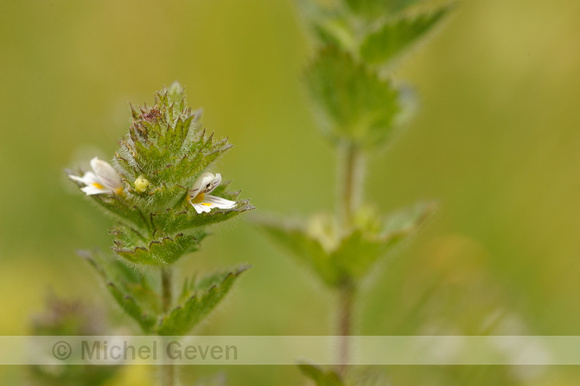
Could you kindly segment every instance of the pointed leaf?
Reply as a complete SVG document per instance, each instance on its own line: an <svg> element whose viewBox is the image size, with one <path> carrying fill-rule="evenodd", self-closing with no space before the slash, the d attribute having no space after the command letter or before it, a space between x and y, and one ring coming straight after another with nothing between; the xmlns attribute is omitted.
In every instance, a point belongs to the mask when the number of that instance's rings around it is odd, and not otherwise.
<svg viewBox="0 0 580 386"><path fill-rule="evenodd" d="M324 282L330 286L336 286L341 281L342 275L332 263L329 255L325 250L319 240L312 235L308 233L304 226L298 223L291 223L270 218L260 218L255 220L258 225L272 238L288 251L302 264L308 265Z"/></svg>
<svg viewBox="0 0 580 386"><path fill-rule="evenodd" d="M248 200L237 202L236 208L228 209L213 209L207 213L198 213L189 205L184 209L175 210L173 209L168 209L162 212L152 213L152 220L155 228L164 233L172 233L198 227L206 226L225 221L243 212L254 209Z"/></svg>
<svg viewBox="0 0 580 386"><path fill-rule="evenodd" d="M154 290L150 286L146 275L128 267L113 257L96 251L92 252L88 251L79 251L79 255L88 261L97 271L105 282L107 288L121 308L129 315L140 325L144 332L150 332L156 322L156 316L161 308L161 300Z"/></svg>
<svg viewBox="0 0 580 386"><path fill-rule="evenodd" d="M367 61L376 64L386 62L394 58L409 48L413 44L423 38L436 26L441 22L451 9L451 6L444 6L431 13L425 14L415 17L406 17L388 21L378 30L368 36L363 43L360 50L361 57Z"/></svg>
<svg viewBox="0 0 580 386"><path fill-rule="evenodd" d="M307 68L305 74L306 82L313 100L320 113L320 117L328 135L335 140L345 139L362 145L369 146L381 144L388 138L393 129L395 117L399 110L398 99L398 92L389 81L380 78L374 70L361 63L357 63L350 54L343 52L335 47L329 46L322 50L314 60Z"/></svg>
<svg viewBox="0 0 580 386"><path fill-rule="evenodd" d="M171 264L175 262L187 252L192 252L199 249L199 243L206 233L200 233L193 235L180 233L171 237L165 237L152 241L149 243L136 246L126 245L119 239L115 240L116 247L112 248L118 255L133 263L149 265L162 265Z"/></svg>
<svg viewBox="0 0 580 386"><path fill-rule="evenodd" d="M160 335L182 335L186 334L215 308L231 288L234 282L239 276L243 272L249 268L248 266L241 266L234 270L224 272L216 276L212 275L210 279L203 281L203 286L195 285L191 288L183 290L189 295L184 297L181 303L168 314L161 319L156 332Z"/></svg>

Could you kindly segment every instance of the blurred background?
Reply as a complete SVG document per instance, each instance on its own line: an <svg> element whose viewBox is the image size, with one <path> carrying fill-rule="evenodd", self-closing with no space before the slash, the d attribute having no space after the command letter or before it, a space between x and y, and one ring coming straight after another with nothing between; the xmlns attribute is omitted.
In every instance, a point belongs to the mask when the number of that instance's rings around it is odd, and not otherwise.
<svg viewBox="0 0 580 386"><path fill-rule="evenodd" d="M133 1L99 2L0 0L0 305L0 335L29 335L32 316L42 311L47 292L104 308L118 322L130 323L112 303L92 269L74 253L78 248L110 248L109 219L86 201L66 179L63 169L85 163L95 155L109 161L129 125L129 102L138 105L153 101L153 92L178 80L186 87L190 107L204 107L204 125L219 136L228 136L235 147L214 168L258 208L254 211L298 216L334 208L335 164L333 151L318 133L299 79L311 47L292 0ZM415 85L423 103L419 115L385 152L369 162L366 199L386 212L425 198L439 200L439 211L414 239L384 260L362 291L357 333L372 335L423 334L487 334L578 335L580 315L580 129L580 3L576 0L462 0L457 10L434 38L407 57L396 77ZM229 335L332 335L334 296L255 228L244 215L237 220L215 229L201 251L179 263L185 273L247 262L253 266L222 305L195 333ZM486 384L577 385L580 377L575 368L395 368L384 369L394 384ZM296 367L241 367L198 367L186 370L192 379L224 370L234 385L304 383ZM126 368L112 384L148 384L149 368ZM0 384L20 384L25 368L0 368Z"/></svg>

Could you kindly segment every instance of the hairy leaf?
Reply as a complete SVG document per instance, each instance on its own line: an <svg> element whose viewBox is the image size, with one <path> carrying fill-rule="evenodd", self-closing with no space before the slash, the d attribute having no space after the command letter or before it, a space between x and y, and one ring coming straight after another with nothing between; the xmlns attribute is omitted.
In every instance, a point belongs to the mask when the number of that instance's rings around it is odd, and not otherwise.
<svg viewBox="0 0 580 386"><path fill-rule="evenodd" d="M168 209L162 212L152 213L152 220L154 227L164 234L169 234L185 230L209 225L225 221L243 212L254 209L247 200L238 202L235 208L229 209L214 209L207 213L198 213L191 207L186 206L186 208L177 210L172 209Z"/></svg>
<svg viewBox="0 0 580 386"><path fill-rule="evenodd" d="M239 268L211 275L208 279L203 279L199 282L186 282L181 298L181 303L160 320L157 330L158 335L185 335L216 307L228 292L239 275L248 269L248 266L240 266Z"/></svg>
<svg viewBox="0 0 580 386"><path fill-rule="evenodd" d="M137 271L127 266L119 261L114 257L103 254L97 251L79 251L79 255L87 260L97 271L106 284L107 288L121 308L139 324L144 332L151 332L156 322L156 315L161 311L161 300L157 294L150 285L146 274Z"/></svg>
<svg viewBox="0 0 580 386"><path fill-rule="evenodd" d="M122 239L128 239L125 232L123 238L119 237L115 240L116 246L112 248L118 255L133 263L145 265L161 265L172 264L186 253L199 249L199 243L206 234L204 232L200 232L195 235L180 233L171 237L167 236L136 246L125 244Z"/></svg>

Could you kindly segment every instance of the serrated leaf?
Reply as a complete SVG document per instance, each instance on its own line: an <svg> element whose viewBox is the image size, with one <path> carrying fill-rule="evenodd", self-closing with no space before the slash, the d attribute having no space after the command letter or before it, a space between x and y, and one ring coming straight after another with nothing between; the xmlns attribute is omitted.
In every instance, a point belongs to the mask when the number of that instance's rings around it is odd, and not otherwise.
<svg viewBox="0 0 580 386"><path fill-rule="evenodd" d="M161 232L170 234L172 233L194 228L206 226L225 221L243 212L254 209L254 207L246 200L237 203L236 207L229 209L213 209L209 212L205 213L197 213L193 208L188 205L185 209L168 209L162 212L153 213L152 218L153 226Z"/></svg>
<svg viewBox="0 0 580 386"><path fill-rule="evenodd" d="M156 322L156 315L160 312L161 306L161 300L157 294L151 287L146 275L128 267L113 257L103 254L99 252L79 251L79 255L88 261L97 271L106 284L107 288L120 307L140 325L144 332L151 332L152 329Z"/></svg>
<svg viewBox="0 0 580 386"><path fill-rule="evenodd" d="M157 320L155 316L149 313L147 313L135 299L135 298L112 282L108 282L107 287L115 300L127 314L133 318L139 324L143 331L147 333L151 331Z"/></svg>
<svg viewBox="0 0 580 386"><path fill-rule="evenodd" d="M190 285L190 288L185 288L181 303L161 319L156 332L160 335L182 335L186 334L216 307L228 292L239 275L248 269L248 266L240 266L234 270L223 272L217 275L213 275L210 279L203 281L203 286L198 284Z"/></svg>
<svg viewBox="0 0 580 386"><path fill-rule="evenodd" d="M98 194L89 196L91 200L101 207L105 209L107 213L113 217L114 219L132 223L135 226L141 230L147 230L149 227L146 218L137 206L132 203L124 196Z"/></svg>
<svg viewBox="0 0 580 386"><path fill-rule="evenodd" d="M405 17L388 21L379 29L373 33L369 34L362 44L360 50L360 54L362 58L371 63L377 64L389 61L396 57L402 53L415 43L426 36L431 30L440 23L452 8L449 6L444 6L430 13L412 17Z"/></svg>
<svg viewBox="0 0 580 386"><path fill-rule="evenodd" d="M206 234L201 232L195 235L180 233L171 237L168 236L157 239L146 244L136 246L123 244L124 243L119 239L115 241L116 246L112 248L118 255L133 263L147 265L161 265L172 264L185 254L199 249L199 243Z"/></svg>
<svg viewBox="0 0 580 386"><path fill-rule="evenodd" d="M345 384L340 377L335 371L330 368L326 369L320 366L308 363L303 363L298 364L299 369L304 375L314 381L317 386L344 386Z"/></svg>
<svg viewBox="0 0 580 386"><path fill-rule="evenodd" d="M351 55L333 46L329 46L322 50L306 69L305 74L305 79L314 103L320 112L323 119L322 123L330 137L335 140L345 139L351 142L366 146L371 146L383 143L390 135L394 127L394 120L399 110L398 99L398 92L390 82L380 78L374 70L362 63L356 62Z"/></svg>

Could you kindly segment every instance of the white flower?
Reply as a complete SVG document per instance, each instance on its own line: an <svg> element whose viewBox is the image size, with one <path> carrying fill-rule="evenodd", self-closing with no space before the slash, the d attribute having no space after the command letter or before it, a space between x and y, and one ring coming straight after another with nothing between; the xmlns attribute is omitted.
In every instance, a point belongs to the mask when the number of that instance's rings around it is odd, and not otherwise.
<svg viewBox="0 0 580 386"><path fill-rule="evenodd" d="M114 194L121 195L123 191L123 184L120 176L110 164L95 157L90 162L93 171L86 172L82 177L69 174L69 178L85 185L87 185L80 189L88 195L105 194Z"/></svg>
<svg viewBox="0 0 580 386"><path fill-rule="evenodd" d="M221 183L221 174L203 173L198 179L188 194L188 200L197 212L199 214L206 212L210 212L212 208L229 209L234 208L237 202L214 196L209 194Z"/></svg>

